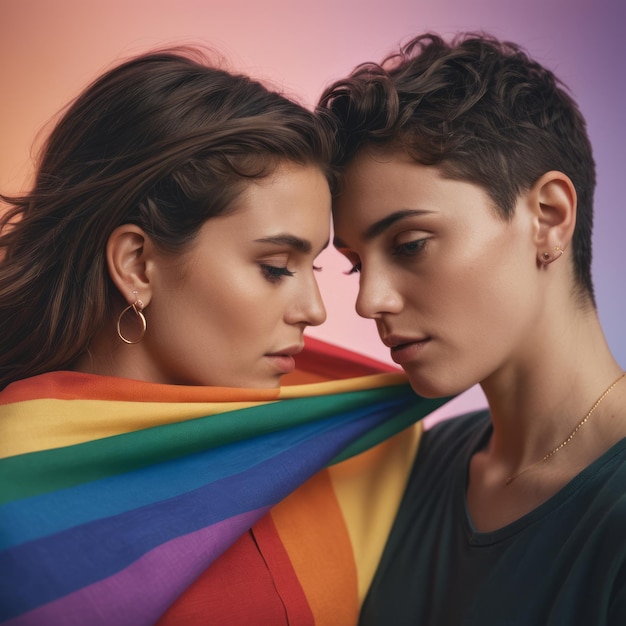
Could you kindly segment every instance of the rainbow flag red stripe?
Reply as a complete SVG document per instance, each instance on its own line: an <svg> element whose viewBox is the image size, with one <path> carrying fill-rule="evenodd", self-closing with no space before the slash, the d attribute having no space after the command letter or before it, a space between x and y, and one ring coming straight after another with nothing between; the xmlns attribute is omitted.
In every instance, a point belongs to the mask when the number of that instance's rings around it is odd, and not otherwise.
<svg viewBox="0 0 626 626"><path fill-rule="evenodd" d="M208 571L209 566L258 522L257 538L263 538L272 554L282 554L291 567L276 570L293 572L283 583L302 589L302 601L316 624L315 610L307 596L306 571L297 564L298 541L289 538L288 523L281 534L281 503L292 516L295 510L289 499L303 501L296 491L305 489L309 481L324 480L334 487L324 468L336 466L402 431L443 403L417 398L400 373L382 373L341 380L283 386L279 389L253 390L171 386L58 371L15 383L0 393L0 622L4 624L152 625ZM344 373L372 366L344 356ZM344 518L346 510L336 505L333 515ZM318 364L315 376L323 377Z"/></svg>

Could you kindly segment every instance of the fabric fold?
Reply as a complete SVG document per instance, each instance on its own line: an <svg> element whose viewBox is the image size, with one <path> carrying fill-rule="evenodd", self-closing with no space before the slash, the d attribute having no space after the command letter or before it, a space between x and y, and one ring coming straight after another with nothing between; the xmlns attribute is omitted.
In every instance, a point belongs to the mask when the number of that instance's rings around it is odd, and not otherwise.
<svg viewBox="0 0 626 626"><path fill-rule="evenodd" d="M408 427L444 402L416 397L400 373L383 373L336 381L287 386L277 390L232 390L165 386L59 371L12 384L0 394L0 622L10 624L152 624L218 556L282 500L322 469L365 451Z"/></svg>

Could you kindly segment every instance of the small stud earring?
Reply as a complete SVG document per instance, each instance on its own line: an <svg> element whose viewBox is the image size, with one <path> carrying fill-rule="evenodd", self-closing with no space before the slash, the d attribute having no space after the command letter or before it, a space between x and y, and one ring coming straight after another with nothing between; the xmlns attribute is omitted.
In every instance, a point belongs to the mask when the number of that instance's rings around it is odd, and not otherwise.
<svg viewBox="0 0 626 626"><path fill-rule="evenodd" d="M558 246L554 246L553 250L555 254L553 255L546 251L541 254L540 260L542 264L547 265L551 263L556 260L562 256L564 251L561 247L557 245Z"/></svg>

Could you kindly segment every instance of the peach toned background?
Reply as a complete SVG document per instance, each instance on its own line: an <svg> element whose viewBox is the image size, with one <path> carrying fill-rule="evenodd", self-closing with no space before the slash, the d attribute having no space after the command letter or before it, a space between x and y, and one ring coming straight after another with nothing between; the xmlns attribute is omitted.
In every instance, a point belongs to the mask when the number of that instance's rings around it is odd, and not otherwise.
<svg viewBox="0 0 626 626"><path fill-rule="evenodd" d="M99 2L87 0L0 0L0 88L0 190L11 193L24 187L31 172L31 145L43 136L56 112L93 78L118 60L164 44L195 43L211 46L226 58L229 67L269 81L312 107L325 84L346 74L356 63L379 59L411 36L428 28L446 34L462 30L483 30L522 44L539 60L551 67L569 85L587 118L598 167L594 273L599 309L609 340L622 366L626 367L626 278L626 212L621 188L626 104L624 62L626 51L623 34L626 12L622 0L384 0L113 0ZM358 281L341 274L348 265L332 249L324 253L320 281L329 314L327 323L310 334L389 362L387 350L380 346L372 323L358 318L352 309ZM444 408L446 414L483 404L482 395L475 388Z"/></svg>

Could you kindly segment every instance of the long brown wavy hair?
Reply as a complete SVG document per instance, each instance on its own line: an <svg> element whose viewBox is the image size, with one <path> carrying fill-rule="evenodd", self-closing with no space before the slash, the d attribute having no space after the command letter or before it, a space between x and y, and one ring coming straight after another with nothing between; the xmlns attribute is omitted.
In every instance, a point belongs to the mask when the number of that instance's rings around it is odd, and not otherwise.
<svg viewBox="0 0 626 626"><path fill-rule="evenodd" d="M206 220L225 213L250 180L267 176L283 161L318 165L328 174L332 138L311 111L246 76L234 74L211 66L200 50L178 48L141 55L114 68L93 82L68 108L43 146L32 191L18 197L0 196L9 206L0 217L0 389L12 381L49 371L67 368L87 349L93 336L112 314L111 303L115 288L108 275L105 254L107 240L115 228L128 222L140 226L163 251L175 253L191 241Z"/></svg>

